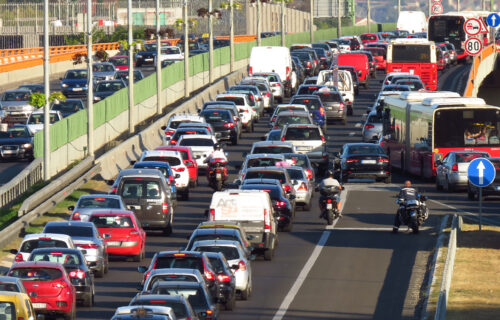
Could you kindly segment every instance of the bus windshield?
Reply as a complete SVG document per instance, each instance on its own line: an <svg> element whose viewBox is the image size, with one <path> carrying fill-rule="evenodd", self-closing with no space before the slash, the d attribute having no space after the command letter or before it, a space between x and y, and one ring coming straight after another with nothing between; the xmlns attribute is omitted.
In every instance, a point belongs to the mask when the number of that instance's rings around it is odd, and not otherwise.
<svg viewBox="0 0 500 320"><path fill-rule="evenodd" d="M429 44L421 45L404 45L394 44L392 50L392 63L431 63L431 53L430 55L431 47Z"/></svg>
<svg viewBox="0 0 500 320"><path fill-rule="evenodd" d="M442 42L448 41L453 44L458 48L461 48L461 41L465 41L465 32L463 28L464 21L464 17L456 16L431 16L429 19L428 33L429 41Z"/></svg>
<svg viewBox="0 0 500 320"><path fill-rule="evenodd" d="M500 126L500 111L492 108L488 109L484 108L466 108L452 109L437 110L435 113L434 130L434 148L469 147L476 145L483 147L500 147L500 138L498 130Z"/></svg>

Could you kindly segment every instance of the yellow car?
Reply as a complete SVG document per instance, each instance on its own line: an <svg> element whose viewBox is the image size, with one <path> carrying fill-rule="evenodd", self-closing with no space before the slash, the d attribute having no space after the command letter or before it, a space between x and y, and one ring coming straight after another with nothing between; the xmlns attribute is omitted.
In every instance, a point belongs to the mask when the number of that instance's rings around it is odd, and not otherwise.
<svg viewBox="0 0 500 320"><path fill-rule="evenodd" d="M33 309L31 301L27 294L23 293L2 291L0 294L0 314L6 315L4 319L9 320L25 319L26 320L33 320L37 319L37 318ZM39 320L44 318L43 317L38 317Z"/></svg>

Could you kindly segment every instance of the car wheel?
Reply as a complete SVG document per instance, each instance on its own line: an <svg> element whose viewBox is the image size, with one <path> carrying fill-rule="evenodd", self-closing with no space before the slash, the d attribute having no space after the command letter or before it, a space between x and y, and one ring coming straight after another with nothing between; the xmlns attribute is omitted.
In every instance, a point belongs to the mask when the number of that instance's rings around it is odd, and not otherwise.
<svg viewBox="0 0 500 320"><path fill-rule="evenodd" d="M267 249L264 253L264 259L267 261L271 261L274 255L274 248L270 249Z"/></svg>
<svg viewBox="0 0 500 320"><path fill-rule="evenodd" d="M84 301L82 305L84 306L82 307L92 307L93 305L93 299L94 301L93 293L89 293Z"/></svg>
<svg viewBox="0 0 500 320"><path fill-rule="evenodd" d="M384 183L388 184L392 182L392 176L389 176L384 179Z"/></svg>
<svg viewBox="0 0 500 320"><path fill-rule="evenodd" d="M436 190L443 190L443 186L439 183L439 179L436 175L435 186L436 184Z"/></svg>
<svg viewBox="0 0 500 320"><path fill-rule="evenodd" d="M76 312L74 307L71 312L68 314L67 314L64 316L65 320L75 320L76 318Z"/></svg>
<svg viewBox="0 0 500 320"><path fill-rule="evenodd" d="M104 273L107 274L109 270L109 257L110 256L106 255L104 269Z"/></svg>
<svg viewBox="0 0 500 320"><path fill-rule="evenodd" d="M173 231L172 225L170 222L165 229L164 228L163 232L165 236L169 236L171 235Z"/></svg>
<svg viewBox="0 0 500 320"><path fill-rule="evenodd" d="M100 269L96 270L94 274L96 278L102 278L104 275L105 268L104 264L103 264Z"/></svg>
<svg viewBox="0 0 500 320"><path fill-rule="evenodd" d="M303 211L310 211L311 207L311 203L309 200L309 202L304 204L303 207Z"/></svg>
<svg viewBox="0 0 500 320"><path fill-rule="evenodd" d="M246 288L244 289L246 290L241 291L240 298L241 296L241 300L248 300L250 293L250 287L248 284Z"/></svg>
<svg viewBox="0 0 500 320"><path fill-rule="evenodd" d="M446 178L446 190L449 192L454 192L455 190L455 186L449 182L448 178Z"/></svg>
<svg viewBox="0 0 500 320"><path fill-rule="evenodd" d="M194 181L190 181L189 184L190 189L191 188L195 188L196 186L196 182Z"/></svg>
<svg viewBox="0 0 500 320"><path fill-rule="evenodd" d="M349 106L348 104L347 110L347 114L348 116L352 116L353 114L353 110L352 106Z"/></svg>
<svg viewBox="0 0 500 320"><path fill-rule="evenodd" d="M232 297L229 302L228 300L224 305L225 310L232 311L234 309L235 305L235 298L234 293Z"/></svg>
<svg viewBox="0 0 500 320"><path fill-rule="evenodd" d="M132 259L135 262L140 262L142 259L142 249L141 252L138 254L133 256Z"/></svg>
<svg viewBox="0 0 500 320"><path fill-rule="evenodd" d="M236 137L231 139L231 144L233 145L237 145L238 143L238 138Z"/></svg>
<svg viewBox="0 0 500 320"><path fill-rule="evenodd" d="M291 220L284 228L283 226L283 231L286 232L291 232L293 228L293 224Z"/></svg>

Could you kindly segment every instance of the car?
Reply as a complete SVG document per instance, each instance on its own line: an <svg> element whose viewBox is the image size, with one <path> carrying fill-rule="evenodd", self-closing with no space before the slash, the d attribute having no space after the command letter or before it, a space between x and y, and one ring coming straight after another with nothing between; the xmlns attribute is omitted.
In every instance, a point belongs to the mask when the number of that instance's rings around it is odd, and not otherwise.
<svg viewBox="0 0 500 320"><path fill-rule="evenodd" d="M24 126L15 126L7 129L7 131L0 131L0 159L4 160L11 159L25 159L30 160L34 159L34 155L33 134Z"/></svg>
<svg viewBox="0 0 500 320"><path fill-rule="evenodd" d="M26 319L33 320L37 319L41 320L44 319L44 315L37 316L35 319L35 314L32 303L29 297L26 293L6 291L2 290L0 293L0 310L2 310L2 315L5 315L4 319L10 320L19 319Z"/></svg>
<svg viewBox="0 0 500 320"><path fill-rule="evenodd" d="M295 147L290 142L280 141L259 141L253 143L251 150L248 154L274 154L291 153L295 153ZM245 153L242 155L246 157L247 153Z"/></svg>
<svg viewBox="0 0 500 320"><path fill-rule="evenodd" d="M299 50L300 51L292 51L291 54L292 57L295 57L300 60L300 62L303 67L305 72L305 76L314 76L315 69L313 56L308 52L303 51ZM282 103L282 101L279 102Z"/></svg>
<svg viewBox="0 0 500 320"><path fill-rule="evenodd" d="M155 295L145 294L139 294L130 301L129 306L158 306L167 307L171 308L175 315L175 320L199 320L198 316L191 306L186 297L182 295L161 295L153 294Z"/></svg>
<svg viewBox="0 0 500 320"><path fill-rule="evenodd" d="M311 200L314 190L314 182L308 179L307 175L304 169L300 166L290 165L285 167L292 181L292 184L295 190L295 203L302 205L303 211L309 211L311 207Z"/></svg>
<svg viewBox="0 0 500 320"><path fill-rule="evenodd" d="M368 86L369 63L368 58L365 54L361 53L343 53L338 55L338 66L354 66L357 74L360 82L366 89Z"/></svg>
<svg viewBox="0 0 500 320"><path fill-rule="evenodd" d="M351 75L353 83L354 94L356 97L359 93L359 88L360 84L359 77L354 67L352 66L338 66L338 70L341 70L348 71Z"/></svg>
<svg viewBox="0 0 500 320"><path fill-rule="evenodd" d="M155 43L147 43L143 45L143 49L136 54L135 59L136 67L140 67L144 64L154 65L154 59L156 55L157 51L157 44Z"/></svg>
<svg viewBox="0 0 500 320"><path fill-rule="evenodd" d="M400 79L393 82L394 85L400 86L404 85L409 87L410 89L410 91L423 91L425 90L425 86L423 82L421 80L417 79Z"/></svg>
<svg viewBox="0 0 500 320"><path fill-rule="evenodd" d="M88 69L68 69L65 74L64 77L60 78L60 85L62 93L67 97L74 96L81 96L86 97L88 92Z"/></svg>
<svg viewBox="0 0 500 320"><path fill-rule="evenodd" d="M14 89L5 91L0 98L0 105L2 112L3 116L2 123L15 123L24 124L29 116L36 108L32 106L28 103L29 98L32 93L29 89Z"/></svg>
<svg viewBox="0 0 500 320"><path fill-rule="evenodd" d="M123 80L128 87L129 83L129 71L127 70L117 70L117 73L116 71L114 80ZM133 75L134 79L134 83L144 78L144 75L141 70L134 70Z"/></svg>
<svg viewBox="0 0 500 320"><path fill-rule="evenodd" d="M489 158L490 156L487 152L470 150L468 151L450 151L442 160L438 160L435 162L436 166L436 189L439 190L445 189L450 192L452 192L461 188L466 188L468 184L468 176L467 172L469 164L471 161L477 158Z"/></svg>
<svg viewBox="0 0 500 320"><path fill-rule="evenodd" d="M387 65L386 57L387 51L383 48L371 47L367 47L369 48L365 48L365 50L370 52L372 55L374 59L376 70L385 70Z"/></svg>
<svg viewBox="0 0 500 320"><path fill-rule="evenodd" d="M188 242L185 248L186 251L191 251L193 246L194 242L198 241L209 240L226 240L237 241L241 244L245 251L249 256L253 248L252 248L248 241L246 234L240 225L240 230L235 228L230 228L218 227L216 226L231 225L224 222L216 224L210 222L213 221L208 221L209 225L205 227L195 229L191 234L192 235L188 238Z"/></svg>
<svg viewBox="0 0 500 320"><path fill-rule="evenodd" d="M314 123L318 125L322 128L323 132L327 132L327 118L325 112L325 108L321 99L316 95L296 95L291 98L290 103L293 104L300 104L305 105L308 109L312 119Z"/></svg>
<svg viewBox="0 0 500 320"><path fill-rule="evenodd" d="M95 276L101 278L108 271L109 263L106 243L93 223L80 221L49 221L44 227L43 232L70 236L75 246L84 253L85 259L89 267L95 274Z"/></svg>
<svg viewBox="0 0 500 320"><path fill-rule="evenodd" d="M18 277L22 280L30 298L34 309L37 314L61 315L68 319L76 319L76 291L70 280L66 271L60 263L40 261L38 262L20 262L13 264L8 272L8 276Z"/></svg>
<svg viewBox="0 0 500 320"><path fill-rule="evenodd" d="M218 143L215 137L211 135L191 134L193 135L185 135L181 136L177 144L177 145L191 148L194 156L198 165L198 168L202 168L206 169L208 166L206 160L213 152L215 147Z"/></svg>
<svg viewBox="0 0 500 320"><path fill-rule="evenodd" d="M335 90L331 90L327 91L315 92L312 94L319 96L324 106L327 122L330 120L340 120L343 125L347 124L346 123L347 113L347 109L341 94Z"/></svg>
<svg viewBox="0 0 500 320"><path fill-rule="evenodd" d="M455 46L454 45L454 44L447 42L443 43L439 43L439 45L445 46L447 49L449 53L450 57L450 62L455 65L458 63L458 58Z"/></svg>
<svg viewBox="0 0 500 320"><path fill-rule="evenodd" d="M262 140L265 141L279 141L281 137L281 129L271 129L270 131L266 133L264 137L262 137Z"/></svg>
<svg viewBox="0 0 500 320"><path fill-rule="evenodd" d="M311 162L306 154L296 153L284 153L285 160L294 166L298 166L302 167L305 173L306 177L310 182L314 183L315 181L315 171L313 167Z"/></svg>
<svg viewBox="0 0 500 320"><path fill-rule="evenodd" d="M237 107L231 100L231 104L225 102L227 101L216 101L213 103L204 103L203 110L228 110L231 114L236 123L236 127L238 132L238 136L240 138L243 127L245 123L245 128L247 132L251 132L253 129L253 124L251 112L250 108ZM221 134L215 133L216 137L219 138ZM223 102L225 103L217 104L219 102Z"/></svg>
<svg viewBox="0 0 500 320"><path fill-rule="evenodd" d="M235 306L236 294L236 280L235 276L234 271L238 266L229 266L228 262L224 255L220 252L205 252L214 269L219 284L219 288L216 299L218 300L218 303L224 306L225 310L233 310Z"/></svg>
<svg viewBox="0 0 500 320"><path fill-rule="evenodd" d="M174 296L181 295L187 298L188 301L198 316L199 320L208 320L217 319L218 317L219 310L213 298L208 291L205 285L196 282L174 281L160 281L155 284L152 290L152 295L169 295Z"/></svg>
<svg viewBox="0 0 500 320"><path fill-rule="evenodd" d="M78 200L74 206L68 206L68 210L72 211L71 215L69 220L82 221L87 221L92 211L96 209L115 209L126 210L126 207L122 200L120 196L108 194L91 194L87 195L82 195Z"/></svg>
<svg viewBox="0 0 500 320"><path fill-rule="evenodd" d="M181 155L183 162L187 169L189 178L189 182L188 186L191 188L194 188L198 186L198 166L192 150L190 147L185 147L175 145L177 146L161 146L156 148L155 150L164 151L178 151ZM178 174L174 172L175 176L174 177ZM184 129L183 127L178 129ZM176 188L177 190L177 186L175 184ZM182 177L177 177L180 178Z"/></svg>
<svg viewBox="0 0 500 320"><path fill-rule="evenodd" d="M169 188L163 175L158 169L127 169L125 173L121 174L115 183L116 193L121 196L128 210L131 210L139 220L143 229L154 230L161 230L166 236L170 236L173 230L174 212ZM149 160L158 161L158 159L151 159L145 158L140 161L145 161ZM186 190L187 188L187 178L186 180Z"/></svg>
<svg viewBox="0 0 500 320"><path fill-rule="evenodd" d="M286 168L275 166L273 167L256 167L248 168L242 182L243 184L245 180L256 179L268 179L279 180L282 187L284 191L291 201L292 206L295 211L295 191L293 187L293 183L291 180Z"/></svg>
<svg viewBox="0 0 500 320"><path fill-rule="evenodd" d="M187 166L192 164L188 162L184 162L184 160L181 152L176 150L148 150L143 152L139 161L161 161L168 162L170 166L175 173L175 181L176 185L177 193L182 200L189 200L189 187L190 175Z"/></svg>
<svg viewBox="0 0 500 320"><path fill-rule="evenodd" d="M204 221L200 223L197 227L197 229L232 229L237 230L241 237L242 245L245 248L250 252L253 250L249 241L254 237L246 234L245 230L239 222L235 221L220 221L214 220L216 221Z"/></svg>
<svg viewBox="0 0 500 320"><path fill-rule="evenodd" d="M242 180L248 168L255 167L275 166L276 163L285 161L284 155L273 153L270 154L264 153L260 154L252 154L246 155L245 159L242 165L238 166L240 170L238 174L239 179Z"/></svg>
<svg viewBox="0 0 500 320"><path fill-rule="evenodd" d="M162 281L178 281L195 282L207 285L205 278L202 274L198 269L188 268L174 267L176 268L164 268L154 269L149 272L147 278L143 279L141 285L137 287L143 294L150 293L155 283ZM145 267L138 267L138 272L143 273L146 271Z"/></svg>
<svg viewBox="0 0 500 320"><path fill-rule="evenodd" d="M23 283L20 279L16 277L4 276L0 276L0 291L15 292L27 294L26 288L25 288Z"/></svg>
<svg viewBox="0 0 500 320"><path fill-rule="evenodd" d="M67 99L63 101L58 100L51 103L51 110L57 111L61 113L63 118L65 118L77 112L85 109L85 105L81 99Z"/></svg>
<svg viewBox="0 0 500 320"><path fill-rule="evenodd" d="M255 102L250 101L249 96L245 93L236 93L228 92L226 93L218 94L215 99L217 101L233 101L237 107L240 114L240 117L242 121L242 125L249 131L248 128L253 126L253 122L258 122L260 116L258 110L251 105L255 105ZM245 114L249 114L251 117L245 117ZM203 111L206 112L207 110Z"/></svg>
<svg viewBox="0 0 500 320"><path fill-rule="evenodd" d="M169 146L170 145L175 146L178 142L181 137L181 136L186 135L194 134L205 135L212 135L212 133L207 128L203 127L195 128L188 127L184 128L178 128L171 136L167 136Z"/></svg>
<svg viewBox="0 0 500 320"><path fill-rule="evenodd" d="M146 234L134 213L130 211L111 209L98 209L93 211L89 218L90 222L94 223L101 237L105 239L107 252L107 255L132 257L132 261L140 262L145 257L146 243Z"/></svg>
<svg viewBox="0 0 500 320"><path fill-rule="evenodd" d="M125 306L117 308L111 320L162 320L176 320L175 314L172 308L168 307L148 305L136 305L132 306Z"/></svg>
<svg viewBox="0 0 500 320"><path fill-rule="evenodd" d="M279 113L276 118L272 125L272 129L282 129L285 125L292 124L313 124L314 122L312 118L309 113L301 110L296 111L284 111Z"/></svg>
<svg viewBox="0 0 500 320"><path fill-rule="evenodd" d="M44 114L44 110L36 110L31 113L26 122L26 126L30 132L34 135L37 131L43 130L44 124L45 115ZM51 125L56 122L62 120L63 116L62 115L59 111L51 110L49 110L49 117L50 125Z"/></svg>
<svg viewBox="0 0 500 320"><path fill-rule="evenodd" d="M329 155L325 135L319 126L310 124L288 124L290 125L285 125L282 131L281 140L286 142L290 142L295 148L297 153L302 153L306 154L311 162L318 167L318 169L323 171L326 170L329 164Z"/></svg>
<svg viewBox="0 0 500 320"><path fill-rule="evenodd" d="M257 73L253 73L253 76L266 78L268 80L273 98L272 102L277 101L281 102L284 96L284 85L282 80L281 79L279 74L275 72L255 72Z"/></svg>
<svg viewBox="0 0 500 320"><path fill-rule="evenodd" d="M86 307L92 307L94 302L95 290L94 285L93 274L87 266L87 263L81 251L77 249L63 248L40 248L32 251L27 261L40 262L52 262L61 264L65 269L71 283L74 286L76 294L76 300Z"/></svg>
<svg viewBox="0 0 500 320"><path fill-rule="evenodd" d="M319 69L321 70L325 70L329 69L331 62L331 56L329 55L330 51L331 50L325 50L324 48L314 47L313 48L313 49L316 53L319 59Z"/></svg>
<svg viewBox="0 0 500 320"><path fill-rule="evenodd" d="M45 92L45 88L44 84L22 84L24 85L20 85L17 89L24 89L29 90L33 93L43 93Z"/></svg>
<svg viewBox="0 0 500 320"><path fill-rule="evenodd" d="M129 67L129 57L125 55L119 55L115 56L108 58L108 61L114 65L117 72L118 71L127 71L128 73Z"/></svg>
<svg viewBox="0 0 500 320"><path fill-rule="evenodd" d="M382 89L383 90L386 85L394 84L396 81L401 80L412 80L421 81L419 76L417 75L406 73L392 73L388 74L383 82Z"/></svg>
<svg viewBox="0 0 500 320"><path fill-rule="evenodd" d="M169 192L170 199L174 208L177 206L177 189L175 185L175 175L168 162L158 161L143 161L141 162L134 162L133 168L138 169L156 169L160 171L164 177L167 184L170 188L170 194Z"/></svg>
<svg viewBox="0 0 500 320"><path fill-rule="evenodd" d="M339 47L340 53L347 52L351 51L350 40L341 38L342 39L331 39L328 41L337 43L338 47Z"/></svg>
<svg viewBox="0 0 500 320"><path fill-rule="evenodd" d="M278 227L283 231L287 232L291 232L293 227L293 221L295 217L295 208L291 199L290 200L280 185L262 184L256 183L252 183L248 182L240 186L240 190L260 190L264 191L268 193L271 199L273 206L274 211L276 215L278 222ZM294 199L294 196L290 197Z"/></svg>
<svg viewBox="0 0 500 320"><path fill-rule="evenodd" d="M250 260L254 256L249 257L238 241L224 240L204 240L193 243L192 250L199 252L207 252L215 253L219 252L223 254L227 261L229 266L234 267L235 284L236 292L239 293L242 300L247 300L252 292L252 270Z"/></svg>
<svg viewBox="0 0 500 320"><path fill-rule="evenodd" d="M392 84L384 86L380 92L396 92L411 91L411 90L410 86L402 84L397 84L399 85L393 84L395 85ZM412 81L410 80L402 80L405 81Z"/></svg>
<svg viewBox="0 0 500 320"><path fill-rule="evenodd" d="M268 76L255 76L241 80L239 86L256 86L259 92L263 99L263 108L258 111L261 116L265 110L271 109L274 104L274 97L272 94L271 84Z"/></svg>
<svg viewBox="0 0 500 320"><path fill-rule="evenodd" d="M14 262L19 262L26 261L33 250L39 248L50 248L54 247L59 248L76 248L70 236L62 234L33 233L25 235L20 245L18 250L12 248L9 252L15 255Z"/></svg>
<svg viewBox="0 0 500 320"><path fill-rule="evenodd" d="M301 111L308 112L308 108L304 105L298 104L278 104L274 110L273 114L271 115L270 126L272 127L276 119L279 114L280 113L284 111Z"/></svg>
<svg viewBox="0 0 500 320"><path fill-rule="evenodd" d="M120 80L104 80L97 83L94 89L94 92L93 101L96 102L103 100L109 96L110 96L116 92L126 87L127 86L125 82L123 80L119 79Z"/></svg>
<svg viewBox="0 0 500 320"><path fill-rule="evenodd" d="M383 115L375 111L369 112L366 120L364 124L362 130L362 134L361 132L363 142L373 142L378 140L382 134L383 130L383 125L384 119Z"/></svg>
<svg viewBox="0 0 500 320"><path fill-rule="evenodd" d="M326 85L318 85L317 83L318 77L316 76L314 77L309 77L304 81L305 83L300 85L297 90L296 94L293 96L306 95L310 95L319 90L323 88L327 88Z"/></svg>
<svg viewBox="0 0 500 320"><path fill-rule="evenodd" d="M185 128L205 128L212 134L214 134L219 140L219 135L216 133L211 124L206 122L201 123L189 122L185 122L187 123L183 123L179 124L178 129Z"/></svg>
<svg viewBox="0 0 500 320"><path fill-rule="evenodd" d="M162 62L165 60L182 60L184 59L184 55L181 51L179 47L175 46L162 46L160 50L160 62ZM155 67L156 65L158 60L156 55L155 54L153 63Z"/></svg>
<svg viewBox="0 0 500 320"><path fill-rule="evenodd" d="M387 156L379 145L366 143L348 143L343 146L341 152L337 154L337 158L335 160L335 168L339 170L339 178L342 183L347 182L349 178L375 178L378 182L383 180L386 184L391 182L391 176L389 160L388 156Z"/></svg>
<svg viewBox="0 0 500 320"><path fill-rule="evenodd" d="M151 260L149 267L141 267L137 270L144 273L144 282L145 284L151 272L156 269L173 268L182 268L197 269L203 276L204 280L209 292L215 294L217 290L217 280L213 269L207 257L204 253L199 252L178 250L179 251L161 251L156 253Z"/></svg>
<svg viewBox="0 0 500 320"><path fill-rule="evenodd" d="M232 145L237 145L239 137L238 126L236 122L231 114L229 110L209 110L203 110L200 114L206 121L211 124L215 132L219 134L219 140L229 140Z"/></svg>
<svg viewBox="0 0 500 320"><path fill-rule="evenodd" d="M258 85L244 84L237 85L233 85L228 89L227 93L246 93L251 92L250 99L254 99L254 106L251 107L256 111L260 113L260 115L267 109L271 108L271 100L269 96L268 97L269 92L260 92Z"/></svg>
<svg viewBox="0 0 500 320"><path fill-rule="evenodd" d="M98 63L93 63L92 67L93 69L93 74L94 80L99 82L100 81L113 80L115 77L116 68L115 67L112 63L108 62L96 62Z"/></svg>
<svg viewBox="0 0 500 320"><path fill-rule="evenodd" d="M320 70L319 58L317 55L316 51L312 48L301 48L300 50L296 50L292 51L292 54L297 54L304 53L308 54L311 58L312 59L312 63L311 76L317 75Z"/></svg>

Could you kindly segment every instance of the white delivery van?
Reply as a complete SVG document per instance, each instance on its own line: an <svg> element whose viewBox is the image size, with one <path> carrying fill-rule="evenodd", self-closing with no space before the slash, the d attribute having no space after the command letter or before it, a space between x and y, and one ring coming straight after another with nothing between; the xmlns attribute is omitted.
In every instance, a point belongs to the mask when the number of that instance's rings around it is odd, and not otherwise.
<svg viewBox="0 0 500 320"><path fill-rule="evenodd" d="M427 32L427 19L423 11L400 11L399 18L398 16L397 27L396 25L397 30L401 30L408 31L410 34L422 32Z"/></svg>
<svg viewBox="0 0 500 320"><path fill-rule="evenodd" d="M249 76L253 75L254 73L273 72L277 72L285 87L285 97L289 97L291 92L291 85L292 63L290 52L289 48L277 46L256 46L258 47L253 47L250 55L249 70Z"/></svg>
<svg viewBox="0 0 500 320"><path fill-rule="evenodd" d="M235 221L241 224L247 235L251 237L249 240L255 252L264 255L265 260L271 260L274 254L275 247L277 243L277 222L274 213L272 202L268 193L261 190L248 190L231 189L223 191L214 192L208 213L208 219L211 221Z"/></svg>
<svg viewBox="0 0 500 320"><path fill-rule="evenodd" d="M335 81L334 72L333 70L321 70L318 75L316 84L321 85L325 85L330 87L334 85L341 94L345 102L348 106L351 110L354 102L354 84L351 73L346 70L337 70L337 81Z"/></svg>

